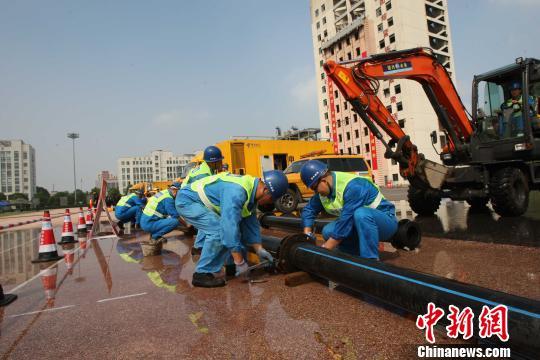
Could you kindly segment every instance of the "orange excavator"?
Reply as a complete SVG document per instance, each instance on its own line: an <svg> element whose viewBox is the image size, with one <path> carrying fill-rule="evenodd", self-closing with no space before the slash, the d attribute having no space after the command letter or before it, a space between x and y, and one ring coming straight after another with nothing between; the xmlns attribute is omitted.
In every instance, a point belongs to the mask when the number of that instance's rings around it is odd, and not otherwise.
<svg viewBox="0 0 540 360"><path fill-rule="evenodd" d="M438 209L441 199L465 200L474 207L484 207L490 200L495 211L502 216L519 216L527 210L530 190L540 190L540 120L538 116L538 98L540 94L540 62L535 59L518 58L514 64L479 75L474 77L472 107L478 110L469 116L445 67L439 63L430 48L413 48L339 63L329 60L323 65L327 74L373 134L385 147L385 157L399 162L400 174L410 182L408 197L412 210L421 215L431 215ZM446 143L440 154L442 164L425 159L378 97L379 80L406 79L416 81L421 85L433 108L446 137ZM433 132L430 137L434 145L437 141L437 134ZM379 128L389 136L390 140L386 141Z"/></svg>

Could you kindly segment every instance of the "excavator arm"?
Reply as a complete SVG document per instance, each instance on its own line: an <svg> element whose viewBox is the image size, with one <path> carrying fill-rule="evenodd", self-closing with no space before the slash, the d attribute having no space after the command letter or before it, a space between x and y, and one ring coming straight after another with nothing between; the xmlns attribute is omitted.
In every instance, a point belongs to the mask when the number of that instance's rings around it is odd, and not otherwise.
<svg viewBox="0 0 540 360"><path fill-rule="evenodd" d="M417 48L376 55L367 58L338 64L330 60L323 65L328 76L336 85L374 135L386 148L385 157L394 159L400 164L400 174L411 182L420 182L433 188L441 188L449 168L425 159L399 125L378 97L379 80L402 79L410 79L420 83L432 105L447 136L448 142L443 151L443 157L463 161L469 157L467 145L474 130L464 107L446 69L438 62L429 49L423 48ZM376 125L389 135L390 141L386 142ZM343 65L354 63L352 68Z"/></svg>

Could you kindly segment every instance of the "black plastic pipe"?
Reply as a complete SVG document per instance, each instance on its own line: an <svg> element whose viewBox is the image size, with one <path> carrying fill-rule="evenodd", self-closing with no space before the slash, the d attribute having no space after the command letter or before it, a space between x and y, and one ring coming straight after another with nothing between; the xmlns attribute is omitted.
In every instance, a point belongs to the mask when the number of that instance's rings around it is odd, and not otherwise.
<svg viewBox="0 0 540 360"><path fill-rule="evenodd" d="M416 223L406 219L399 220L398 230L392 238L384 240L382 242L390 242L395 247L400 248L404 248L408 250L414 250L421 243L421 231L419 225ZM298 231L302 231L302 219L294 217L277 216L269 214L262 214L259 218L260 225L264 228L270 228L274 227L289 230ZM316 219L314 224L313 231L318 233L322 232L322 228L326 225L335 220L335 218L331 218L327 219Z"/></svg>
<svg viewBox="0 0 540 360"><path fill-rule="evenodd" d="M414 314L423 315L427 312L427 306L430 301L445 311L445 316L439 320L439 325L448 325L447 315L450 304L456 306L461 310L469 306L474 313L474 336L479 337L478 319L484 305L492 308L500 304L507 306L509 338L508 342L502 342L495 336L484 341L493 342L502 347L510 347L513 355L519 355L534 359L540 359L540 301L525 298L437 276L397 267L377 261L364 259L336 251L330 251L315 245L309 241L305 235L299 234L286 237L282 240L278 249L273 251L277 256L279 269L287 272L301 270L334 282L345 287L368 295ZM263 246L275 249L279 238L263 236Z"/></svg>

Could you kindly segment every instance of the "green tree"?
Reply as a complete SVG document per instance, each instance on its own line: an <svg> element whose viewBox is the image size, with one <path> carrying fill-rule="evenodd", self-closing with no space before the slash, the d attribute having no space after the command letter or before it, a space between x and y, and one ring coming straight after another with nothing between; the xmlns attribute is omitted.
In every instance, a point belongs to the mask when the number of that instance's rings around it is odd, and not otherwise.
<svg viewBox="0 0 540 360"><path fill-rule="evenodd" d="M9 200L23 199L28 200L28 198L27 194L19 193L14 193L11 195L9 195Z"/></svg>
<svg viewBox="0 0 540 360"><path fill-rule="evenodd" d="M64 192L58 192L50 197L49 202L49 204L48 204L50 208L58 208L62 206L69 206L70 203L69 200L70 193L66 191L62 191ZM64 197L68 199L68 204L61 204L59 199L64 198Z"/></svg>
<svg viewBox="0 0 540 360"><path fill-rule="evenodd" d="M39 200L39 207L42 208L47 206L50 200L50 194L47 189L37 186L36 189L35 198Z"/></svg>
<svg viewBox="0 0 540 360"><path fill-rule="evenodd" d="M7 198L5 194L0 192L0 201L8 199Z"/></svg>
<svg viewBox="0 0 540 360"><path fill-rule="evenodd" d="M121 195L118 189L116 188L110 188L109 190L108 188L107 199L107 205L114 205L120 200L121 196Z"/></svg>

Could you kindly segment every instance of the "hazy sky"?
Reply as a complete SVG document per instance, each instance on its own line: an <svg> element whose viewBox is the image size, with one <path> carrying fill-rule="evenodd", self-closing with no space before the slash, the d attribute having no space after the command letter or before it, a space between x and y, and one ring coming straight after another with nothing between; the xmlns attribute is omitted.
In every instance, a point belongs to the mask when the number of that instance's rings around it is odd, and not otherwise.
<svg viewBox="0 0 540 360"><path fill-rule="evenodd" d="M308 0L157 1L0 1L0 139L20 138L36 148L38 185L57 190L73 188L71 141L65 137L67 132L79 132L81 137L77 142L77 183L82 178L85 191L93 186L98 172L104 168L116 173L116 159L121 156L144 155L154 149L164 149L179 153L188 153L234 135L273 135L277 126L319 127ZM539 45L536 38L540 32L537 14L539 0L448 0L458 85L464 100L469 98L472 75L511 62L518 56L540 57Z"/></svg>

